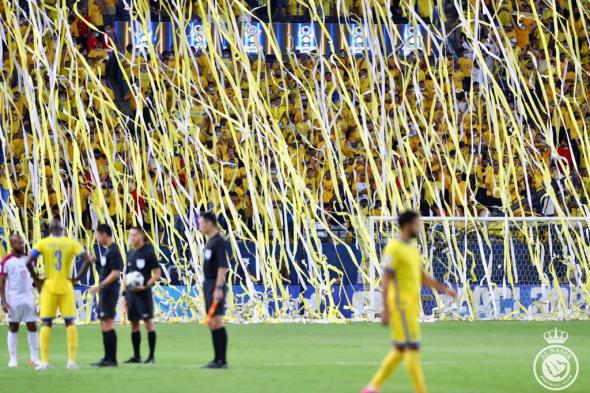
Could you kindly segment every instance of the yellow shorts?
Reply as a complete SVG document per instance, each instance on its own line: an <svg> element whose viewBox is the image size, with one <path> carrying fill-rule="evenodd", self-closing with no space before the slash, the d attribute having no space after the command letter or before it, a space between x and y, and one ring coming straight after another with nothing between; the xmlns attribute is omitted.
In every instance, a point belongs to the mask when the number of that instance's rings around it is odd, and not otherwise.
<svg viewBox="0 0 590 393"><path fill-rule="evenodd" d="M394 345L401 346L419 346L421 337L419 319L419 314L418 310L404 309L394 309L391 310L390 319L390 323L392 330L392 338Z"/></svg>
<svg viewBox="0 0 590 393"><path fill-rule="evenodd" d="M65 319L71 319L75 318L77 314L76 312L74 290L72 289L60 294L51 292L47 290L42 290L40 298L40 319L52 319L56 317L58 308L59 309L61 317Z"/></svg>

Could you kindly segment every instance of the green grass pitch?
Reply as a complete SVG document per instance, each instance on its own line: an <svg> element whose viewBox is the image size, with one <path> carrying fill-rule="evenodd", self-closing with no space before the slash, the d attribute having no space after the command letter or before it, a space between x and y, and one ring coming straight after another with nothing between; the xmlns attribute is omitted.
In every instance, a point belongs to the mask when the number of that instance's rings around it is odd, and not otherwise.
<svg viewBox="0 0 590 393"><path fill-rule="evenodd" d="M79 370L66 370L65 330L62 324L54 327L50 357L51 369L44 372L37 372L27 366L28 346L23 326L19 341L20 368L8 370L5 342L6 326L0 326L0 392L16 392L44 393L78 391L86 393L103 392L257 392L313 392L357 392L370 378L389 347L389 331L375 323L341 324L268 324L228 326L230 369L221 371L200 369L211 357L210 334L201 324L158 324L156 366L121 366L116 369L92 369L88 364L99 359L103 350L98 325L80 326ZM431 393L548 392L536 384L532 371L533 360L538 351L546 345L542 333L555 327L570 333L566 345L576 353L580 366L579 378L567 393L590 391L590 321L554 322L502 322L442 322L423 324L423 345L422 358L427 384ZM382 392L412 392L403 367L386 384ZM131 353L129 326L118 327L119 347L119 360L125 360ZM146 334L142 331L142 355L147 351Z"/></svg>

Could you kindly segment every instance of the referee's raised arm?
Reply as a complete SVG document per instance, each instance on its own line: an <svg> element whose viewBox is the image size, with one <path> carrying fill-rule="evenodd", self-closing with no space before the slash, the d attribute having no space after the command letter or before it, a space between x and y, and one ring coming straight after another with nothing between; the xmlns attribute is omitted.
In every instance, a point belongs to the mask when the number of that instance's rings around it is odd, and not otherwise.
<svg viewBox="0 0 590 393"><path fill-rule="evenodd" d="M229 267L227 255L226 242L220 234L217 227L217 218L215 214L211 212L205 212L200 215L199 227L201 231L208 239L204 250L203 267L203 271L205 279L203 285L203 293L205 301L205 308L208 313L207 319L209 328L211 332L214 350L214 359L204 367L208 368L221 369L227 368L226 352L228 339L223 317L225 310L225 298L227 291L226 278Z"/></svg>

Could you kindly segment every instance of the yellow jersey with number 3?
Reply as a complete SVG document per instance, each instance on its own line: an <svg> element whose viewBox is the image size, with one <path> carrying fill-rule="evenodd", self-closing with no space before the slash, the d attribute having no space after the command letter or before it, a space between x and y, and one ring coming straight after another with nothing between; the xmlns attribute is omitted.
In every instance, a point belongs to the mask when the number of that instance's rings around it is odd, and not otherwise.
<svg viewBox="0 0 590 393"><path fill-rule="evenodd" d="M41 256L46 278L43 285L43 290L47 290L53 293L62 294L72 289L71 276L73 262L75 257L84 253L84 248L78 241L64 237L49 236L38 242L33 248L32 255L36 257Z"/></svg>
<svg viewBox="0 0 590 393"><path fill-rule="evenodd" d="M394 309L408 309L415 308L419 311L420 299L420 292L422 281L422 269L421 256L419 250L414 244L397 239L393 239L386 246L383 257L384 269L394 273L389 293L389 305Z"/></svg>

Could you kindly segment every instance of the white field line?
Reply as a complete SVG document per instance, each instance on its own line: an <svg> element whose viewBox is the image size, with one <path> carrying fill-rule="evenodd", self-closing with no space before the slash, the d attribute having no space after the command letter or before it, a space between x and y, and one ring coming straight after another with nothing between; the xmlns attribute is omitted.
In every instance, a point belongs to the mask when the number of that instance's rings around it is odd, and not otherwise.
<svg viewBox="0 0 590 393"><path fill-rule="evenodd" d="M367 367L374 367L379 365L381 361L367 361L363 362L357 361L337 361L333 362L328 361L324 362L279 362L252 364L230 364L230 369L252 369L282 367L296 368L299 367L352 367L356 366ZM202 369L204 364L192 364L178 365L158 363L154 365L145 365L141 364L121 366L118 368L137 369ZM469 360L470 364L492 365L497 364L516 364L529 363L524 360L510 360L506 359L498 360L488 359L490 360ZM431 361L420 361L424 365L461 365L465 364L465 360L435 360ZM42 372L44 373L54 370L65 370L65 366L51 364L49 369ZM79 365L79 368L84 370L93 369L99 369L88 365ZM106 370L118 370L115 368L106 368ZM66 370L75 374L76 370ZM0 369L5 368L0 366ZM29 368L23 366L22 368Z"/></svg>

